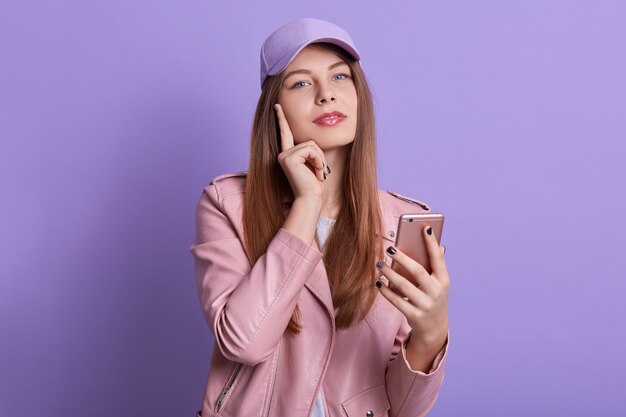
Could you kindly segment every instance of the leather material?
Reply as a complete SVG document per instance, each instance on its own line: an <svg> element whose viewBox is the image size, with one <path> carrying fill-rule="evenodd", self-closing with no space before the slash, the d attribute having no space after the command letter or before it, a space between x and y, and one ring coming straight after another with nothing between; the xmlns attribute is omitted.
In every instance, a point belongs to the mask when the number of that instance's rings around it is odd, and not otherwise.
<svg viewBox="0 0 626 417"><path fill-rule="evenodd" d="M251 267L243 247L242 209L245 192L246 172L216 176L204 190L198 202L196 214L196 236L190 250L194 257L196 282L202 310L215 338L210 370L202 404L201 416L289 416L308 417L322 382L328 417L357 415L392 416L423 416L433 407L442 383L449 338L437 356L429 373L411 370L406 358L405 345L411 331L404 316L380 294L364 320L347 329L335 330L334 309L322 255L315 241L309 245L282 227L270 243L266 253ZM416 200L379 190L379 198L385 231L378 236L383 249L394 244L400 214L424 212L428 206ZM302 332L294 337L284 333L296 305L301 309ZM285 204L285 214L290 206Z"/></svg>

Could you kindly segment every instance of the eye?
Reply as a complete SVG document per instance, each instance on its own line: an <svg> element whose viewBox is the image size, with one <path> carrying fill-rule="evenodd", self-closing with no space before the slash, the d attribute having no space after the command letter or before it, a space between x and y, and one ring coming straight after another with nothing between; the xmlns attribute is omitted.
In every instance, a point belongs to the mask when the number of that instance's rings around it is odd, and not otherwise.
<svg viewBox="0 0 626 417"><path fill-rule="evenodd" d="M300 81L293 84L292 88L301 88L299 87L301 84L305 84L308 82L304 81Z"/></svg>
<svg viewBox="0 0 626 417"><path fill-rule="evenodd" d="M308 82L306 81L297 81L299 82L294 83L291 88L294 89L298 89L304 87L303 83L304 84L308 84ZM335 74L335 78L339 80L342 80L350 78L349 74L341 73L336 75Z"/></svg>

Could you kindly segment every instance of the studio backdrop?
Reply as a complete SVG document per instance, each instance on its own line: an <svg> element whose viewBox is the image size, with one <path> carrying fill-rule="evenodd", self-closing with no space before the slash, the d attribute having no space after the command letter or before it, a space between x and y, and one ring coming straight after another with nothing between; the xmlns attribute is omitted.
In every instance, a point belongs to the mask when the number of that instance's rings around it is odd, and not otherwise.
<svg viewBox="0 0 626 417"><path fill-rule="evenodd" d="M213 342L198 301L191 253L197 199L214 175L247 170L252 119L259 94L259 49L273 29L295 18L309 16L333 21L352 34L373 92L377 122L379 187L422 200L446 216L443 238L450 275L450 347L443 386L431 416L626 416L623 376L626 372L625 233L626 125L626 3L622 1L513 0L368 2L286 1L247 2L114 0L104 1L19 1L0 4L0 416L194 416L202 399Z"/></svg>

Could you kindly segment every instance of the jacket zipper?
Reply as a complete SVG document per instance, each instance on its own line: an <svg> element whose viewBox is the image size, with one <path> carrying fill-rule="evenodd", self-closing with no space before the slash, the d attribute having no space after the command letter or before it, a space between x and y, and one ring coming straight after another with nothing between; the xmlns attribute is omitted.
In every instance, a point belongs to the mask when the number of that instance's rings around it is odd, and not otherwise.
<svg viewBox="0 0 626 417"><path fill-rule="evenodd" d="M216 412L219 412L222 406L224 401L230 390L237 376L240 371L242 364L237 362L235 369L229 378L222 391L217 401L216 406Z"/></svg>
<svg viewBox="0 0 626 417"><path fill-rule="evenodd" d="M280 358L282 347L283 339L281 338L279 342L277 355L275 371L273 377L270 390L270 395L268 407L265 416L267 417L271 414L270 413L273 397L274 388L275 388L278 371Z"/></svg>

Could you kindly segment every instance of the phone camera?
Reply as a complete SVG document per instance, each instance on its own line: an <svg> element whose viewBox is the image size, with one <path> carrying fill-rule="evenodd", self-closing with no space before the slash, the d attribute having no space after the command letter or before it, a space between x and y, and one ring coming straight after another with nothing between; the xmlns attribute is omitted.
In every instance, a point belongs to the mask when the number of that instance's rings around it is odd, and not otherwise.
<svg viewBox="0 0 626 417"><path fill-rule="evenodd" d="M411 218L410 217L409 222L413 222L413 219Z"/></svg>

